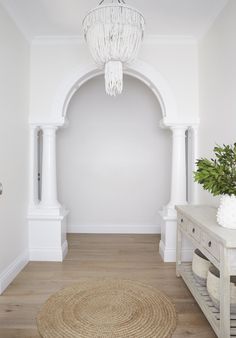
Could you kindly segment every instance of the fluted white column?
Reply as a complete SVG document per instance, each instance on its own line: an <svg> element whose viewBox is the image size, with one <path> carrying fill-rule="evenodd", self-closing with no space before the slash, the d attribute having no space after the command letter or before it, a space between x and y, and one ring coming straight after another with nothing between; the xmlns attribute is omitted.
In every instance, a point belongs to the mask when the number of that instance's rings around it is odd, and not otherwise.
<svg viewBox="0 0 236 338"><path fill-rule="evenodd" d="M187 127L182 125L179 126L175 126L170 128L172 132L172 162L171 185L171 194L170 201L167 207L167 211L170 216L170 213L175 214L175 208L174 210L175 205L180 204L187 204L186 197L186 133Z"/></svg>
<svg viewBox="0 0 236 338"><path fill-rule="evenodd" d="M198 125L195 125L190 127L191 143L192 164L192 171L196 171L197 168L196 163L198 155ZM199 184L195 182L194 181L193 175L192 173L191 189L190 200L191 204L198 204L198 196Z"/></svg>
<svg viewBox="0 0 236 338"><path fill-rule="evenodd" d="M42 127L43 131L43 150L42 173L42 189L41 206L45 208L55 208L59 209L60 205L57 199L57 184L56 161L56 133L57 127L49 125Z"/></svg>
<svg viewBox="0 0 236 338"><path fill-rule="evenodd" d="M37 144L37 136L39 129L39 127L35 125L31 125L33 126L30 126L30 158L29 179L29 207L30 211L34 211L32 210L35 209L39 202L38 199L38 172L37 153L38 149Z"/></svg>
<svg viewBox="0 0 236 338"><path fill-rule="evenodd" d="M176 205L182 205L187 203L186 196L187 198L186 182L187 184L186 155L186 130L188 129L187 125L180 125L169 126L172 132L172 162L171 185L170 200L169 204L165 207L161 213L162 218L161 231L161 240L159 246L159 251L162 257L165 262L174 262L176 259L176 243L177 215L175 208ZM193 251L191 246L186 241L183 242L182 251L183 259L188 261L191 257Z"/></svg>
<svg viewBox="0 0 236 338"><path fill-rule="evenodd" d="M68 247L66 236L67 230L67 216L68 212L60 205L57 199L57 186L56 163L56 135L57 125L44 125L39 128L42 132L43 147L42 152L42 174L41 178L42 182L42 188L41 199L36 208L29 213L29 254L30 260L37 261L62 261L67 253ZM37 185L37 175L35 181Z"/></svg>

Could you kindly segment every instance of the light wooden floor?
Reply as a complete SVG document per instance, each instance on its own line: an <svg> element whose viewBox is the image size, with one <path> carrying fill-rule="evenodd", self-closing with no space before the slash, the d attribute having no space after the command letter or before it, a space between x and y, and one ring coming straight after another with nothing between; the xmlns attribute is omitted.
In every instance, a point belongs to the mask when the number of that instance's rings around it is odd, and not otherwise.
<svg viewBox="0 0 236 338"><path fill-rule="evenodd" d="M51 294L62 288L81 280L89 278L108 277L132 279L146 283L163 291L174 300L178 314L178 326L173 338L197 337L202 338L215 338L213 331L182 280L175 277L175 265L171 263L163 263L158 253L159 236L155 235L69 235L69 253L63 263L52 263L30 262L14 281L0 298L0 338L27 338L39 337L36 326L35 317L40 307Z"/></svg>

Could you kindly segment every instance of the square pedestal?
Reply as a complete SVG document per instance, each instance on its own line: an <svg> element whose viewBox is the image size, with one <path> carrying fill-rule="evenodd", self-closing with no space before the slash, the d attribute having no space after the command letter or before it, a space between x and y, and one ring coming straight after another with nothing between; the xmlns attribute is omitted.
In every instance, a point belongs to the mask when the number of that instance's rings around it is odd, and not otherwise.
<svg viewBox="0 0 236 338"><path fill-rule="evenodd" d="M161 240L159 246L159 252L164 262L176 262L176 243L177 221L177 214L175 217L173 214L170 216L166 215L164 212L160 212L161 217L162 221L161 226ZM192 260L193 251L193 247L191 243L188 239L183 236L182 251L182 260L187 262Z"/></svg>
<svg viewBox="0 0 236 338"><path fill-rule="evenodd" d="M67 232L67 217L68 211L63 210L59 213L61 214L56 216L52 214L46 213L42 210L38 210L34 214L29 216L29 255L30 261L63 261L68 251L68 245L66 236Z"/></svg>

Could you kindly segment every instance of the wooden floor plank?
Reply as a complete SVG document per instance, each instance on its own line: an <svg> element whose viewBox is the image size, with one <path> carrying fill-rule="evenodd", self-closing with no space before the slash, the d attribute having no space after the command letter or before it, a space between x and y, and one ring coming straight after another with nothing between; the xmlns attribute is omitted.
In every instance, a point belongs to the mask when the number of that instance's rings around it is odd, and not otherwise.
<svg viewBox="0 0 236 338"><path fill-rule="evenodd" d="M36 323L36 316L41 306L51 294L74 283L91 278L121 278L135 280L148 284L159 289L173 299L178 315L178 326L173 336L175 338L212 338L216 337L210 326L182 280L175 277L175 264L169 263L163 263L158 253L158 243L160 239L158 235L88 235L68 234L69 252L63 263L37 262L30 262L3 294L0 298L0 338L38 338Z"/></svg>

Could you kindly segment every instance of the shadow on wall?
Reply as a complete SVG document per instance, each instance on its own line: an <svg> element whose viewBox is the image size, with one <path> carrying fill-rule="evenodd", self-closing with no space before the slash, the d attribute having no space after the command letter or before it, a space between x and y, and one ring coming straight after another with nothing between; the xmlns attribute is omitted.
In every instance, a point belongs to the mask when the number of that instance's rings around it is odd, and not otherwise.
<svg viewBox="0 0 236 338"><path fill-rule="evenodd" d="M69 221L69 232L135 232L140 233L157 232L160 228L160 220L158 212L169 200L171 169L171 134L169 130L160 129L159 125L162 115L160 105L151 90L140 81L130 76L126 75L124 79L124 90L122 95L115 98L106 95L104 89L104 81L103 76L97 76L83 85L73 97L68 108L69 124L67 128L58 130L58 179L59 201L70 210Z"/></svg>

